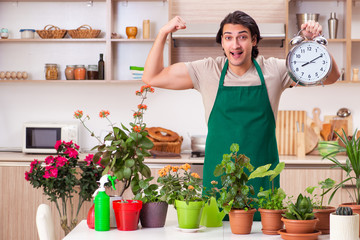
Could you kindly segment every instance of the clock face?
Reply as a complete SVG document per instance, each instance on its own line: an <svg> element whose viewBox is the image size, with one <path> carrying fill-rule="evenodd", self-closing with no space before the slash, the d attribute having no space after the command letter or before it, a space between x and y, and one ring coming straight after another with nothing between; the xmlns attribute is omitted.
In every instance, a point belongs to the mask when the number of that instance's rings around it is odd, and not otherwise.
<svg viewBox="0 0 360 240"><path fill-rule="evenodd" d="M325 47L313 41L303 42L291 49L287 57L287 66L289 73L291 77L295 82L298 82L302 85L311 85L319 83L326 78L332 67L331 58L328 52Z"/></svg>

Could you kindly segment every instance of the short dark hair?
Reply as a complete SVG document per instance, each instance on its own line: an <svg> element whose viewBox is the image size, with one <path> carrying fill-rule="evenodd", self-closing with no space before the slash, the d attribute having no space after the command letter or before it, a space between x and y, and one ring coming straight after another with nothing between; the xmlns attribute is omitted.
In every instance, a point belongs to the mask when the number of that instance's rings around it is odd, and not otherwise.
<svg viewBox="0 0 360 240"><path fill-rule="evenodd" d="M253 18L247 14L241 11L236 11L228 14L223 20L220 25L220 29L219 30L216 37L216 42L220 44L222 40L223 28L225 24L238 24L242 25L250 30L251 36L252 39L255 35L256 37L256 44L252 49L252 57L255 58L258 56L259 52L258 47L257 45L262 38L261 38L259 29L257 24Z"/></svg>

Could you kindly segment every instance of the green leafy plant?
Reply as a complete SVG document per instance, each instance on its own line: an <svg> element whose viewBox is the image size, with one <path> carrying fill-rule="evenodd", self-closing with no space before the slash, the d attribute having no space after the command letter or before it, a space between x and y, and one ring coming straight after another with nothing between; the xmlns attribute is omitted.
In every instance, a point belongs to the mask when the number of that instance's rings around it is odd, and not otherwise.
<svg viewBox="0 0 360 240"><path fill-rule="evenodd" d="M257 196L258 198L258 204L259 208L265 209L280 210L285 208L283 204L284 199L286 198L286 194L283 189L274 187L274 180L281 172L284 168L286 163L282 162L275 167L275 169L263 174L265 176L259 176L262 177L268 176L268 174L272 172L272 173L269 177L269 181L272 187L267 190L264 190L262 186Z"/></svg>
<svg viewBox="0 0 360 240"><path fill-rule="evenodd" d="M135 195L134 199L136 200L140 200L144 203L153 202L159 202L161 201L160 197L161 197L159 190L159 186L156 184L151 184L151 181L155 178L153 177L149 177L151 178L143 179L139 180L139 185L134 187L136 192L139 192Z"/></svg>
<svg viewBox="0 0 360 240"><path fill-rule="evenodd" d="M214 171L214 176L217 177L221 176L222 186L219 190L220 196L218 200L218 205L223 208L226 213L229 213L231 209L242 209L247 210L253 208L253 204L257 202L257 198L252 197L255 193L253 186L247 183L250 179L272 175L274 171L269 171L271 164L258 167L255 171L251 163L249 158L243 154L238 154L239 148L239 144L233 143L230 147L230 154L224 154L221 163L217 165ZM244 171L246 170L250 171L250 176Z"/></svg>
<svg viewBox="0 0 360 240"><path fill-rule="evenodd" d="M307 192L312 195L312 199L311 199L315 209L321 209L325 208L323 205L324 195L330 191L335 186L335 182L333 179L329 178L328 178L323 181L320 181L318 186L311 186L306 188L306 192ZM321 194L319 195L315 194L314 191L316 188L320 188L321 190Z"/></svg>
<svg viewBox="0 0 360 240"><path fill-rule="evenodd" d="M120 191L120 196L130 187L135 196L139 190L139 185L140 177L150 178L151 172L148 166L144 162L144 158L151 155L148 150L153 147L152 141L147 138L146 125L143 121L144 110L145 112L147 110L147 106L143 104L145 99L147 98L147 93L151 93L155 90L147 84L138 91L136 91L136 95L141 97L141 102L133 115L135 121L130 123L131 128L129 129L122 124L121 123L121 128L116 126L108 117L110 115L109 111L102 110L99 114L100 117L107 120L111 127L111 131L102 139L94 134L86 125L85 121L91 119L87 116L83 117L83 112L79 110L75 112L74 117L79 120L86 129L99 141L99 144L92 149L97 151L94 155L94 161L98 162L101 158L101 164L105 167L104 174L111 172L119 181L123 183L122 187Z"/></svg>
<svg viewBox="0 0 360 240"><path fill-rule="evenodd" d="M287 210L283 216L288 219L299 220L309 220L314 219L313 206L311 199L308 197L306 197L301 194L299 194L297 198L297 199L296 203L290 202L287 207Z"/></svg>
<svg viewBox="0 0 360 240"><path fill-rule="evenodd" d="M170 204L174 204L175 200L179 200L188 202L193 201L203 201L204 197L202 194L203 187L202 184L202 180L199 175L195 172L190 171L191 167L189 164L185 164L179 167L169 165L163 168L158 171L159 177L157 181L160 185L160 199Z"/></svg>
<svg viewBox="0 0 360 240"><path fill-rule="evenodd" d="M71 231L76 226L78 221L77 218L82 205L86 201L91 201L92 195L98 187L97 180L98 182L104 169L100 162L101 161L93 162L93 154L89 154L83 161L79 162L79 153L78 155L79 146L72 142L65 142L60 140L56 142L55 148L57 151L57 156L49 156L45 158L45 165L36 159L30 164L30 170L25 172L25 179L35 188L43 188L44 194L48 196L48 200L54 202L59 213L61 226L65 233L65 235ZM74 204L75 204L74 197L77 193L79 197L78 200L77 209L75 209ZM68 206L70 206L70 216L68 216ZM78 166L81 171L77 170Z"/></svg>
<svg viewBox="0 0 360 240"><path fill-rule="evenodd" d="M335 185L329 199L328 203L330 203L335 194L345 183L349 182L356 187L352 190L354 191L347 190L353 202L358 205L360 204L360 140L357 136L357 131L356 129L352 137L347 136L344 130L342 130L342 135L335 131L336 135L337 135L344 146L336 144L336 150L324 156L323 159L327 159L334 163L336 167L340 168L344 170L346 174L346 179ZM347 158L345 164L339 162L334 155L342 152L346 152ZM327 144L335 146L335 145L329 143Z"/></svg>

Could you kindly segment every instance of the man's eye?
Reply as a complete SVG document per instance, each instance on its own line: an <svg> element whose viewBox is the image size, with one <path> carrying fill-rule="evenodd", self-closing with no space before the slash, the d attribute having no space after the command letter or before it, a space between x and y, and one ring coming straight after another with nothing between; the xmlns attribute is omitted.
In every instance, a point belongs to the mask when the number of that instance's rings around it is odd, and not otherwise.
<svg viewBox="0 0 360 240"><path fill-rule="evenodd" d="M225 36L225 40L230 40L232 38L229 36Z"/></svg>

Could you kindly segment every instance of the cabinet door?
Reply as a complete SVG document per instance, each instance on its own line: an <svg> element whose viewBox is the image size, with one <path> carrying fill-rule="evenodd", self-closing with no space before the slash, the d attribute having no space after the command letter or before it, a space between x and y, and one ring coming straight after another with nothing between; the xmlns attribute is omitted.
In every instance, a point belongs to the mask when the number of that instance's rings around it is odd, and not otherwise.
<svg viewBox="0 0 360 240"><path fill-rule="evenodd" d="M329 178L333 179L338 184L341 180L342 173L340 169L320 168L287 168L283 170L280 176L280 185L288 196L294 196L293 201L297 197L299 193L306 194L307 196L305 189L310 186L318 186L318 182ZM328 204L328 200L331 194L327 194L324 198L323 205L329 205L337 207L341 202L342 194L339 192L335 194L335 195L330 204ZM319 195L322 193L318 188L313 192Z"/></svg>

